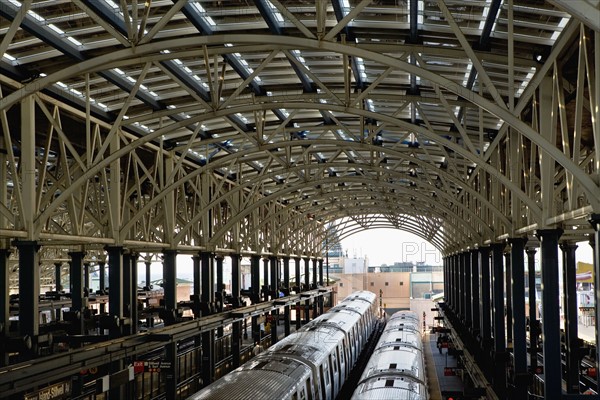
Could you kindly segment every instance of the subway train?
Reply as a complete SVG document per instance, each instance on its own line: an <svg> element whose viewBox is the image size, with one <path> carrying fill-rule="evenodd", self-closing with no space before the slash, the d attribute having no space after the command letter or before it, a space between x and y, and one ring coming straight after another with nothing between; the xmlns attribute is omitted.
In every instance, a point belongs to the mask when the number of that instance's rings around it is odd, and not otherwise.
<svg viewBox="0 0 600 400"><path fill-rule="evenodd" d="M389 319L383 332L367 364L351 399L356 400L425 400L429 398L426 382L426 373L424 369L424 359L422 337L419 328L419 318L415 312L401 311L392 315Z"/></svg>
<svg viewBox="0 0 600 400"><path fill-rule="evenodd" d="M378 311L376 295L365 290L353 293L336 306L308 323L299 330L279 341L238 368L193 395L188 399L237 400L270 400L274 399L291 400L334 400L375 328L378 316Z"/></svg>

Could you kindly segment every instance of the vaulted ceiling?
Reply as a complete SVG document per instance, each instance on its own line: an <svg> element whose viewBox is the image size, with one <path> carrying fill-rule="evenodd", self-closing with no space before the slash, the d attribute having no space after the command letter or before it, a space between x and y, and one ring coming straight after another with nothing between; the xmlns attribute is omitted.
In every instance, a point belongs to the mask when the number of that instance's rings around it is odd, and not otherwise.
<svg viewBox="0 0 600 400"><path fill-rule="evenodd" d="M320 254L325 235L343 237L365 228L394 227L418 234L446 253L512 236L530 236L535 229L560 225L575 241L586 237L590 230L585 217L600 206L598 124L591 116L597 91L597 28L590 22L577 20L590 11L565 1L520 0L331 0L116 1L110 0L32 1L4 0L0 8L1 90L0 109L5 148L3 173L9 184L1 193L0 227L3 239L27 238L58 246L122 244L129 247L194 249L201 248L224 251Z"/></svg>

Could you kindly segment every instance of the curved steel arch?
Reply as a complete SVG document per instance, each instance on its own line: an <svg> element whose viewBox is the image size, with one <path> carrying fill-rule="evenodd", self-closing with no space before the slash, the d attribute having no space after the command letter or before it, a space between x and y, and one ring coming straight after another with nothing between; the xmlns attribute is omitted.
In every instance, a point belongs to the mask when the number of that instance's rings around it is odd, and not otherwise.
<svg viewBox="0 0 600 400"><path fill-rule="evenodd" d="M439 230L431 237L423 235L422 227L419 222L408 219L414 226L415 231L413 233L417 234L425 240L431 241L434 240L438 243L440 248L444 249L450 247L453 245L460 245L461 241L451 235L451 233L444 230ZM373 215L381 216L381 220L390 221L382 214L386 211L390 211L388 207L379 206L373 209ZM346 217L351 218L353 215L358 216L361 210L359 205L345 208L350 211L356 209L356 213L345 214L344 216L338 215L338 219L341 217ZM420 214L403 213L402 216L415 218ZM390 227L396 229L402 229L401 227L395 226L390 223ZM432 210L426 210L431 213L440 213ZM443 220L443 214L438 217ZM465 237L465 239L469 239L471 237ZM416 229L420 227L420 231ZM329 223L332 224L335 220Z"/></svg>
<svg viewBox="0 0 600 400"><path fill-rule="evenodd" d="M571 160L555 146L514 115L509 112L507 108L491 102L474 92L430 71L404 61L378 53L341 43L304 38L274 35L231 35L225 34L183 38L145 44L138 47L123 49L79 63L48 76L36 80L0 100L0 110L5 108L25 97L36 92L61 79L87 72L96 72L100 67L128 58L135 58L136 63L142 62L148 55L167 48L196 47L202 45L232 43L265 43L279 47L309 49L331 51L347 55L356 56L379 62L390 67L394 67L428 80L469 101L476 106L481 108L496 116L525 136L549 155L566 169L573 174L588 194L588 198L594 210L600 210L600 187ZM170 54L171 58L176 58L177 51Z"/></svg>
<svg viewBox="0 0 600 400"><path fill-rule="evenodd" d="M432 200L432 198L420 192L412 191L403 187L398 187L393 183L388 182L381 180L373 187L388 187L394 189L400 193L384 193L390 197L401 199L407 196L413 196L418 197L430 205L437 205L438 203ZM321 185L332 183L350 182L367 183L373 182L367 177L356 176L352 177L341 177L329 177L310 181L300 185L294 185L294 188L302 188L306 186L315 185ZM363 185L355 190L335 190L328 192L323 192L321 195L313 196L305 201L300 201L292 203L291 205L298 205L307 202L311 202L317 199L331 196L338 192L342 194L350 196L366 194L376 196L380 193L369 190ZM493 231L483 219L474 213L461 203L456 202L455 205L472 218L477 221L489 236L490 239L493 235ZM443 209L447 211L448 217L452 216L458 220L462 217L444 205L442 205ZM422 181L406 178L426 188L431 186ZM452 197L443 191L440 191L440 196L448 200L453 201ZM483 233L472 230L475 236L483 238ZM285 227L290 221L280 225L279 230ZM388 175L402 174L400 172L395 171ZM259 227L267 223L267 221L262 221ZM376 197L373 201L379 201ZM321 216L330 214L319 214Z"/></svg>
<svg viewBox="0 0 600 400"><path fill-rule="evenodd" d="M135 140L102 160L81 174L73 184L62 191L60 195L36 218L36 222L44 221L64 199L74 191L77 186L117 159L138 147L159 137L173 129L173 126L182 126L189 123L202 122L206 116L200 116L172 124ZM199 168L189 174L182 180L172 183L145 205L148 209L169 192L185 181L215 166L216 160L204 166ZM353 109L360 115L376 117L394 124L398 124L419 132L429 137L432 133L425 129L384 115ZM230 162L232 158L264 150L268 148L281 147L282 143L266 144L257 149L253 148L237 152L232 155L226 156L219 160L224 163ZM492 167L485 164L491 175L498 177L502 183L506 183L509 187L514 186L509 180ZM254 106L246 106L218 111L211 114L225 116ZM520 189L518 193L524 202L535 211L537 207ZM463 148L442 138L446 142L446 146L459 153L467 153L471 157ZM330 109L322 104L309 103L304 106L320 109ZM135 220L131 219L121 230L127 230ZM398 155L402 152L392 149L386 149L385 151ZM303 106L293 102L289 107L294 108ZM430 136L439 142L441 138L434 136ZM467 190L468 186L461 183L462 188ZM354 142L344 142L347 146ZM412 158L413 162L417 162L417 158ZM264 104L264 109L271 105ZM358 145L364 146L366 144L362 143Z"/></svg>
<svg viewBox="0 0 600 400"><path fill-rule="evenodd" d="M214 241L224 236L233 226L236 223L241 219L250 214L254 210L250 208L246 208L239 213L238 212L238 217L234 220L227 221L220 229L214 232L212 237L210 240L214 245ZM297 190L297 186L291 186L286 189L282 189L276 193L273 193L263 197L255 202L256 208L263 205L278 198L282 192L285 193L289 193L293 192ZM223 200L224 196L222 196L218 199L214 199L211 203L217 204L219 202ZM180 236L184 233L183 229L174 239L176 241L180 240ZM473 236L480 236L477 232L473 230ZM199 217L197 216L193 219L197 221ZM470 227L467 229L472 230Z"/></svg>
<svg viewBox="0 0 600 400"><path fill-rule="evenodd" d="M424 181L408 177L403 172L390 169L383 169L386 176L397 177L411 181L424 188L433 192L451 202L465 212L471 217L479 222L490 237L493 236L493 231L483 219L471 211L463 204L459 202L444 190L439 190L436 186ZM313 183L317 185L333 182L338 183L350 181L369 183L373 182L366 175L363 179L359 176L349 177L339 176L319 179L303 182L307 184ZM377 182L379 186L388 186L393 189L402 191L401 195L414 195L417 193L427 199L427 197L418 192L411 192L390 182L381 180ZM321 168L320 164L311 164L309 168L302 164L294 167L290 167L289 170L302 170L304 171ZM364 170L379 172L379 168L369 164L361 164ZM261 178L272 177L279 174L279 172L273 172L261 176ZM258 180L250 180L243 183L247 186L251 186L256 184ZM343 164L335 162L326 164L332 167L343 166ZM453 211L449 211L448 214L458 218L459 216ZM373 195L379 194L378 192L368 191L363 192ZM391 197L401 197L390 193L385 193ZM362 193L363 191L353 192L348 191L348 194ZM503 216L507 223L507 227L510 225L507 218ZM294 203L294 205L304 203L301 201ZM331 191L323 194L335 193L335 191ZM438 204L431 200L430 204ZM305 188L305 185L300 186Z"/></svg>
<svg viewBox="0 0 600 400"><path fill-rule="evenodd" d="M443 246L433 240L438 238L431 239L422 236L419 231L414 228L417 228L410 225L405 228L399 228L383 224L380 226L369 226L368 229L356 224L349 227L351 231L347 231L342 230L342 234L337 234L340 241L344 239L362 231L373 229L387 229L391 228L399 230L408 232L413 234L434 245L440 252L444 252ZM335 226L330 226L329 229L333 228ZM336 233L340 232L338 230Z"/></svg>

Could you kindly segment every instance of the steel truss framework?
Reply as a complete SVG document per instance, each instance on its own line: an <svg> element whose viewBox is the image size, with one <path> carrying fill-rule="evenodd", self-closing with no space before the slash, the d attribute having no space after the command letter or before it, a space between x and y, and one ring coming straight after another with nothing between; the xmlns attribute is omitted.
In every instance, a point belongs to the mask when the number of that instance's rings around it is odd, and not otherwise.
<svg viewBox="0 0 600 400"><path fill-rule="evenodd" d="M8 184L0 187L0 234L5 249L13 238L39 241L44 265L67 258L66 251L84 248L90 257L103 258L103 246L119 244L135 251L160 252L169 248L193 253L202 250L226 253L321 256L325 237L343 237L368 228L392 227L418 234L446 254L503 238L530 235L536 229L561 226L568 240L584 240L591 231L586 216L600 212L600 123L597 118L600 87L600 34L575 3L560 1L338 1L158 1L148 2L3 0L0 6L0 65L1 179Z"/></svg>

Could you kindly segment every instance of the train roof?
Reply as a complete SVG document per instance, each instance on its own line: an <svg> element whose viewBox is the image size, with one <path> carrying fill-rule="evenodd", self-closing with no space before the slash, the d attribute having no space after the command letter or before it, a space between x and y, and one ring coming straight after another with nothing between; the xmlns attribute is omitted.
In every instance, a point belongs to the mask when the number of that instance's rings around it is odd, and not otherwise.
<svg viewBox="0 0 600 400"><path fill-rule="evenodd" d="M275 353L284 357L300 357L316 365L321 364L337 343L340 343L344 336L343 332L329 327L326 331L322 329L311 331L305 331L288 337L270 347L268 353L272 354Z"/></svg>
<svg viewBox="0 0 600 400"><path fill-rule="evenodd" d="M420 332L415 330L409 329L405 329L402 327L391 329L386 329L382 334L377 345L379 347L386 345L406 345L422 350L422 340Z"/></svg>
<svg viewBox="0 0 600 400"><path fill-rule="evenodd" d="M381 375L362 381L358 386L352 397L352 400L410 400L423 399L427 398L426 388L422 383L407 376L397 376L381 374Z"/></svg>
<svg viewBox="0 0 600 400"><path fill-rule="evenodd" d="M310 367L296 360L283 357L279 357L271 355L267 358L260 355L193 395L188 399L197 400L201 399L222 400L272 400L273 393L281 394L281 398L290 398L300 383L305 381L310 373Z"/></svg>

